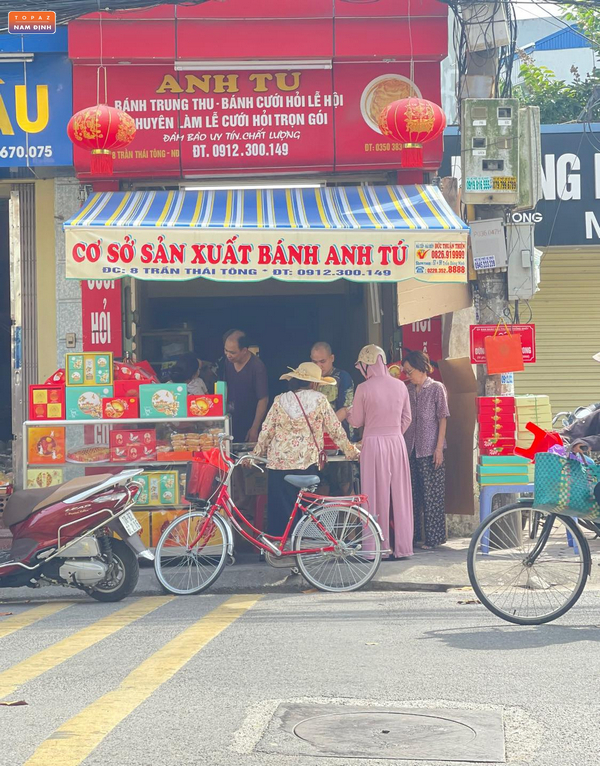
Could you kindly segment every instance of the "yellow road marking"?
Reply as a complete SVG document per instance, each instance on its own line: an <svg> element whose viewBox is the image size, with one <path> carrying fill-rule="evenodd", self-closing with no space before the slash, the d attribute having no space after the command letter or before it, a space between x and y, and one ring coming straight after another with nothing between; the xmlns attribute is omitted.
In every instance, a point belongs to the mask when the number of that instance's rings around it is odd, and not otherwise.
<svg viewBox="0 0 600 766"><path fill-rule="evenodd" d="M0 619L0 638L7 636L24 627L26 627L44 618L52 615L70 606L73 602L59 602L44 604L37 607L33 607L20 614Z"/></svg>
<svg viewBox="0 0 600 766"><path fill-rule="evenodd" d="M51 737L43 742L24 766L48 766L51 762L63 766L79 766L109 733L164 683L172 677L203 648L213 639L258 602L262 596L235 596L196 622L169 642L130 673L117 688L101 697L57 729Z"/></svg>
<svg viewBox="0 0 600 766"><path fill-rule="evenodd" d="M3 672L0 672L0 699L12 694L21 686L113 634L162 605L174 599L174 595L165 597L146 597L107 616L26 659Z"/></svg>

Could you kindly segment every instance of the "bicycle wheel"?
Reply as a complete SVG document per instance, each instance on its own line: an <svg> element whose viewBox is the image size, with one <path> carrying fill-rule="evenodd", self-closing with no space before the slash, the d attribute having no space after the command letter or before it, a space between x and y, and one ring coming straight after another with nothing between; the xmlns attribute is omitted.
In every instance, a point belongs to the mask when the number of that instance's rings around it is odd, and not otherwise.
<svg viewBox="0 0 600 766"><path fill-rule="evenodd" d="M158 580L166 591L178 595L190 595L199 593L209 588L222 572L226 564L228 533L226 522L218 513L214 514L208 523L199 541L191 549L190 545L203 529L207 520L206 515L196 512L192 512L173 521L162 534L155 551L155 570Z"/></svg>
<svg viewBox="0 0 600 766"><path fill-rule="evenodd" d="M497 616L512 623L523 625L536 625L551 621L566 613L577 601L584 589L591 562L589 548L586 538L573 520L567 517L555 515L521 503L500 508L486 519L473 534L468 553L468 572L473 589L484 606ZM570 548L567 532L574 538L575 544Z"/></svg>
<svg viewBox="0 0 600 766"><path fill-rule="evenodd" d="M357 590L367 584L375 574L381 561L381 539L371 516L359 507L346 507L333 504L329 504L312 511L313 517L306 515L297 526L292 544L295 550L320 548L332 545L324 530L319 528L316 521L320 523L336 541L335 550L327 552L306 553L297 555L298 566L305 579L312 585L321 590L331 592L345 592Z"/></svg>

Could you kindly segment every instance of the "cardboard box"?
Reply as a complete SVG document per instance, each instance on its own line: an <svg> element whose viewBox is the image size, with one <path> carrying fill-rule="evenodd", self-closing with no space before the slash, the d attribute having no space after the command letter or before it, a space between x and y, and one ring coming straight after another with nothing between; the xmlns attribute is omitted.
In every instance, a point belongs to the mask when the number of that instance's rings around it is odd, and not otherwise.
<svg viewBox="0 0 600 766"><path fill-rule="evenodd" d="M173 521L184 513L184 511L155 511L151 513L152 519L151 525L152 527L152 547L156 547L164 531Z"/></svg>
<svg viewBox="0 0 600 766"><path fill-rule="evenodd" d="M446 468L446 495L445 506L447 514L475 515L474 470L474 438L477 410L476 404L477 390L477 381L473 372L473 368L468 357L439 361L439 369L448 393L448 400L451 416L447 422L447 449L445 454Z"/></svg>
<svg viewBox="0 0 600 766"><path fill-rule="evenodd" d="M525 475L523 476L479 476L478 479L479 483L483 486L517 485L521 486L530 484L529 476Z"/></svg>
<svg viewBox="0 0 600 766"><path fill-rule="evenodd" d="M515 476L523 475L527 476L529 467L528 465L504 465L498 466L482 465L478 465L477 469L478 475L495 475L504 476L508 475Z"/></svg>
<svg viewBox="0 0 600 766"><path fill-rule="evenodd" d="M164 383L166 384L140 384L140 418L162 418L175 419L187 416L187 385L181 384Z"/></svg>
<svg viewBox="0 0 600 766"><path fill-rule="evenodd" d="M62 464L65 460L65 426L58 426L56 427L33 427L28 429L28 464L50 464L57 463Z"/></svg>
<svg viewBox="0 0 600 766"><path fill-rule="evenodd" d="M501 397L478 397L477 400L478 411L499 409L503 411L515 412L515 397L503 396Z"/></svg>
<svg viewBox="0 0 600 766"><path fill-rule="evenodd" d="M61 385L42 385L29 385L29 420L61 420L65 419L65 387Z"/></svg>
<svg viewBox="0 0 600 766"><path fill-rule="evenodd" d="M66 382L67 386L87 386L112 385L113 381L113 357L112 353L105 352L101 353L66 353Z"/></svg>
<svg viewBox="0 0 600 766"><path fill-rule="evenodd" d="M109 435L110 459L111 462L148 462L153 461L157 458L156 447L156 429L142 429L138 430L130 429L112 429Z"/></svg>
<svg viewBox="0 0 600 766"><path fill-rule="evenodd" d="M64 480L64 476L63 469L49 468L37 469L27 469L27 488L43 488L62 484Z"/></svg>
<svg viewBox="0 0 600 766"><path fill-rule="evenodd" d="M139 418L139 399L135 397L114 397L102 399L102 410L103 418L109 419L132 418Z"/></svg>
<svg viewBox="0 0 600 766"><path fill-rule="evenodd" d="M222 417L224 413L223 404L223 395L211 394L213 395L188 395L187 402L187 413L189 417Z"/></svg>
<svg viewBox="0 0 600 766"><path fill-rule="evenodd" d="M529 467L531 465L531 461L526 458L515 455L505 456L489 456L481 455L479 461L481 465L498 466L525 466Z"/></svg>
<svg viewBox="0 0 600 766"><path fill-rule="evenodd" d="M87 387L72 386L66 388L66 420L90 420L102 418L102 399L113 397L113 391L112 386L101 387L103 386Z"/></svg>

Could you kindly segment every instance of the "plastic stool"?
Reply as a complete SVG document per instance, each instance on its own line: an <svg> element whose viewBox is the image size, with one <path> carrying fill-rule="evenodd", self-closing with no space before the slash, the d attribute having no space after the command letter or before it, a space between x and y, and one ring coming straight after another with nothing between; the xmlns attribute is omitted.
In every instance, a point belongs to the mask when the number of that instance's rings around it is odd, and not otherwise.
<svg viewBox="0 0 600 766"><path fill-rule="evenodd" d="M503 485L486 485L480 487L480 522L483 522L492 512L493 500L496 495L503 494L510 494L533 493L534 484ZM484 535L481 541L481 549L484 554L489 553L489 529Z"/></svg>
<svg viewBox="0 0 600 766"><path fill-rule="evenodd" d="M480 487L480 522L483 522L492 512L493 498L499 494L519 494L528 493L533 494L534 490L534 484L519 485L488 485ZM484 534L481 543L481 549L484 554L489 552L489 531ZM574 549L574 554L578 555L579 551L578 547L571 533L567 530L567 539L568 545Z"/></svg>

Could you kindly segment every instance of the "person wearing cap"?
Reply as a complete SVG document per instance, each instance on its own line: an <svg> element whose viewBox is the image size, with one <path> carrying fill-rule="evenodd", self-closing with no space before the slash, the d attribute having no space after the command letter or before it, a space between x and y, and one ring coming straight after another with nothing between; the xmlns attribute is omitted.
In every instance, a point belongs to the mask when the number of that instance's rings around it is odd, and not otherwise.
<svg viewBox="0 0 600 766"><path fill-rule="evenodd" d="M413 552L413 510L409 459L403 435L411 424L411 409L407 390L405 384L390 375L386 365L386 354L380 347L370 343L361 350L356 365L366 380L356 388L353 406L347 412L348 423L355 428L365 427L360 460L361 490L368 498L370 511L379 522L384 536L384 548L392 551L393 557L400 558L411 556ZM393 518L393 545L390 538L390 522Z"/></svg>
<svg viewBox="0 0 600 766"><path fill-rule="evenodd" d="M298 490L284 480L287 475L309 475L318 473L319 453L323 450L324 442L323 435L326 431L349 460L357 460L361 453L348 439L326 396L317 389L323 386L335 384L335 379L323 376L319 366L311 362L305 362L280 377L288 382L289 391L276 397L263 424L253 455L267 458L268 480L267 533L273 536L282 536L296 501Z"/></svg>

